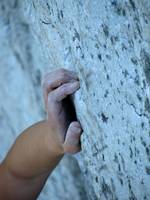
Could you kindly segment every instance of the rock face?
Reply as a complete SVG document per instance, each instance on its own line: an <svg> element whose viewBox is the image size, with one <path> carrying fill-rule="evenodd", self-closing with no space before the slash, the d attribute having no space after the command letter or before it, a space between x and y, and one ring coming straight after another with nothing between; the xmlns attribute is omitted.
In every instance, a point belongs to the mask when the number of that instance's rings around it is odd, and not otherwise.
<svg viewBox="0 0 150 200"><path fill-rule="evenodd" d="M70 174L75 174L72 168L67 169L68 164L66 160L57 173L62 175L61 170L64 166L66 176L72 178L62 181L59 177L56 186L51 178L52 183L48 190L54 194L53 199L60 199L57 195L57 190L63 191L63 184L70 185L74 189L67 190L64 194L61 199L86 199L94 200L98 199L107 200L150 200L150 0L95 0L91 1L85 0L68 1L50 0L41 1L43 0L5 1L3 0L1 4L1 9L7 16L2 15L0 35L3 40L0 45L5 46L4 51L0 53L3 61L1 66L7 66L0 69L5 76L9 79L13 80L14 86L10 85L11 94L8 87L2 85L1 99L5 98L6 109L2 104L2 114L4 111L6 118L1 121L4 131L6 127L10 127L7 132L13 137L13 131L18 131L20 127L20 123L26 125L44 115L42 105L40 98L40 77L45 71L63 67L74 70L78 73L81 84L81 89L77 92L73 98L77 115L82 125L84 132L82 138L82 152L77 158L81 170L86 184L73 184L82 180L81 174L74 180ZM17 119L15 123L16 130L11 129L14 119L15 114ZM20 105L12 105L12 102L20 101L20 97L23 98ZM15 78L17 72L19 78L19 83ZM25 89L22 95L22 85ZM6 121L9 121L10 125L6 125ZM75 196L70 196L73 191ZM9 97L14 98L10 102ZM2 7L5 3L6 9ZM76 166L77 172L80 169ZM11 73L6 73L12 69ZM87 192L88 197L84 196Z"/></svg>

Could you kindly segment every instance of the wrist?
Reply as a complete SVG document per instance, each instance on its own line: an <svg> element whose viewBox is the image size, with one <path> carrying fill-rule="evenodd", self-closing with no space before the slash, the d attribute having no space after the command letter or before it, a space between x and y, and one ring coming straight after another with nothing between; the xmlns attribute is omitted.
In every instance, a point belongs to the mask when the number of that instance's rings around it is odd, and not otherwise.
<svg viewBox="0 0 150 200"><path fill-rule="evenodd" d="M37 123L33 125L24 131L16 140L16 141L9 152L4 162L8 168L10 172L16 176L24 178L34 178L39 176L42 174L52 171L59 162L63 156L64 155L62 146L58 143L53 141L53 135L54 135L52 131L48 125L46 120Z"/></svg>
<svg viewBox="0 0 150 200"><path fill-rule="evenodd" d="M49 124L48 120L47 119L43 122L45 122L45 125L47 129L48 134L46 135L45 142L47 148L50 154L52 154L57 157L61 157L60 158L64 156L65 153L64 150L63 144L61 140L58 135L58 132L57 134L55 129L54 131Z"/></svg>

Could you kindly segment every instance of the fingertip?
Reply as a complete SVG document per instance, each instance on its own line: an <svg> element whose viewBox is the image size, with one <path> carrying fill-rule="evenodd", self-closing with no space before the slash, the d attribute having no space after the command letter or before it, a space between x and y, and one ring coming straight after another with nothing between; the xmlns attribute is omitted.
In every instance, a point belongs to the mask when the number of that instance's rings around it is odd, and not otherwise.
<svg viewBox="0 0 150 200"><path fill-rule="evenodd" d="M72 121L70 124L70 126L81 127L81 125L79 121Z"/></svg>
<svg viewBox="0 0 150 200"><path fill-rule="evenodd" d="M76 89L80 88L80 82L79 81L75 81L71 83L72 85L71 86L76 88Z"/></svg>
<svg viewBox="0 0 150 200"><path fill-rule="evenodd" d="M70 73L70 76L75 79L79 81L79 78L77 74L75 73Z"/></svg>
<svg viewBox="0 0 150 200"><path fill-rule="evenodd" d="M68 145L65 145L64 148L64 152L68 154L75 154L81 151L81 146L77 146L73 147Z"/></svg>
<svg viewBox="0 0 150 200"><path fill-rule="evenodd" d="M65 140L64 147L66 153L70 153L73 154L79 152L81 149L81 145L80 138L82 131L81 127L79 122L75 121L73 122L71 122L68 128L68 129Z"/></svg>

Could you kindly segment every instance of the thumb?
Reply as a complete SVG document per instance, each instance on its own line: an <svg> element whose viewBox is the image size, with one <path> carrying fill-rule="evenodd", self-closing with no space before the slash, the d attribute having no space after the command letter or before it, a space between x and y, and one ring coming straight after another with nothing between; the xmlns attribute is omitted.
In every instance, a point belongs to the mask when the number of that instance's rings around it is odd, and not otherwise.
<svg viewBox="0 0 150 200"><path fill-rule="evenodd" d="M64 152L67 153L73 153L71 154L79 152L81 150L80 141L80 137L82 133L82 129L80 123L76 121L73 122L72 121L68 128L65 139L63 146L64 148Z"/></svg>

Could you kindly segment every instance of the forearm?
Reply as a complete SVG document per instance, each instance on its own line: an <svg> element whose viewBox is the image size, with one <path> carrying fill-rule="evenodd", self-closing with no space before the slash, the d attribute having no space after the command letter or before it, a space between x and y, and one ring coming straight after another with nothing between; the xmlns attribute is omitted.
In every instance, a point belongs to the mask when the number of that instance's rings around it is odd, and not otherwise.
<svg viewBox="0 0 150 200"><path fill-rule="evenodd" d="M18 177L16 177L12 174L10 172L6 167L1 165L0 168L0 199L7 200L33 200L37 199L37 198L45 183L49 175L48 173L42 175L36 178L29 179L25 179Z"/></svg>
<svg viewBox="0 0 150 200"><path fill-rule="evenodd" d="M3 162L0 169L0 195L7 193L7 198L4 199L16 199L14 200L21 199L34 199L40 192L47 178L52 171L61 159L63 155L59 149L55 147L56 144L47 140L51 138L51 131L46 121L42 121L25 130L17 139L13 146L9 152L6 158ZM45 135L49 135L49 138L45 138ZM45 134L45 132L49 132L49 134Z"/></svg>

